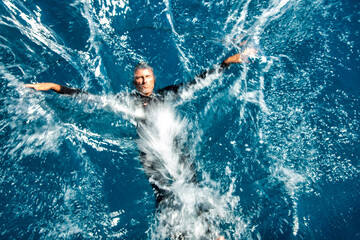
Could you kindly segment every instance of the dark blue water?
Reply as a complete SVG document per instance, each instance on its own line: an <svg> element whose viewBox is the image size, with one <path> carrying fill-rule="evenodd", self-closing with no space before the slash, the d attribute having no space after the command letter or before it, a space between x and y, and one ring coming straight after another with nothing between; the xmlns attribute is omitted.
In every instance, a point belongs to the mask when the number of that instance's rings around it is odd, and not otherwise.
<svg viewBox="0 0 360 240"><path fill-rule="evenodd" d="M360 123L360 4L356 1L295 1L289 0L255 1L104 1L79 0L71 1L29 1L3 0L0 4L0 90L1 206L0 239L168 239L180 229L186 229L193 238L201 239L201 227L209 223L211 231L228 239L360 239L359 127ZM134 125L136 113L124 102L117 100L113 95L119 92L132 92L132 68L140 61L146 61L154 67L157 89L172 84L190 81L197 74L223 61L226 57L241 51L247 47L258 49L258 55L247 63L232 66L226 73L207 78L201 88L183 94L178 102L165 104L165 108L151 116L154 124L161 123L148 137L157 136L154 141L139 138ZM155 197L140 163L139 145L150 143L156 147L165 145L174 128L184 136L184 143L197 170L200 186L174 187L188 208L156 210ZM74 98L50 92L37 92L24 88L23 83L52 82L87 90L93 95ZM212 206L205 217L192 215L190 202L205 203ZM167 159L176 158L176 153L170 152Z"/></svg>

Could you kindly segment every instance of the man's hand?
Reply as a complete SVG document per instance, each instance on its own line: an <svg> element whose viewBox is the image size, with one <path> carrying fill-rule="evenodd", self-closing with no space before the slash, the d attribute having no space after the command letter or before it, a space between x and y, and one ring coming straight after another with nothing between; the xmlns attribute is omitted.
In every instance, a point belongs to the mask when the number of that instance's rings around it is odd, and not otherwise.
<svg viewBox="0 0 360 240"><path fill-rule="evenodd" d="M38 83L34 84L26 84L24 85L25 87L34 89L38 91L44 91L53 90L57 92L59 92L61 90L61 86L59 84L51 83Z"/></svg>
<svg viewBox="0 0 360 240"><path fill-rule="evenodd" d="M229 65L233 63L240 63L242 62L241 55L240 53L236 54L232 56L231 56L222 62L225 63L227 65Z"/></svg>
<svg viewBox="0 0 360 240"><path fill-rule="evenodd" d="M232 56L231 56L225 60L224 60L223 64L224 63L227 65L229 65L233 63L241 63L245 61L247 61L248 57L254 57L258 51L253 48L247 48L241 53L236 54Z"/></svg>

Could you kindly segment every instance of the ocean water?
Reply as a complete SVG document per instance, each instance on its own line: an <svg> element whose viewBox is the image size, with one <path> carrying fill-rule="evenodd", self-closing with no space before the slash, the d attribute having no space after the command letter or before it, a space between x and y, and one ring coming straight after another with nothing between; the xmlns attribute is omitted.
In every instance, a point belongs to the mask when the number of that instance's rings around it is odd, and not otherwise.
<svg viewBox="0 0 360 240"><path fill-rule="evenodd" d="M266 0L262 1L248 0L157 1L101 0L1 0L0 5L0 144L1 181L0 196L0 239L173 239L182 234L187 239L215 239L219 236L231 239L360 239L360 130L360 2L353 0ZM139 61L146 61L154 67L157 89L173 84L186 83L203 71L212 68L229 56L242 51L248 47L256 48L259 52L245 63L234 65L224 73L210 75L198 85L181 93L179 99L167 100L144 117L152 124L139 134L135 121L144 114L127 98L116 98L115 94L133 91L132 70ZM139 150L154 154L160 163L159 171L166 171L174 178L170 188L176 197L157 207L154 194L141 164ZM23 87L23 83L52 82L86 90L91 94L73 98L51 92L38 92ZM188 163L195 167L199 184L185 183L189 172L179 161L183 148L188 152Z"/></svg>

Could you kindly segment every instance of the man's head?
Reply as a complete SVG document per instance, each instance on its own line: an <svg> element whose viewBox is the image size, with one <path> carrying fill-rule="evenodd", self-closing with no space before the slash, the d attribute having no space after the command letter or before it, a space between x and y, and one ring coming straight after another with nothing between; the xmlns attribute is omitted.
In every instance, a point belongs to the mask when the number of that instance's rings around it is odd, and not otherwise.
<svg viewBox="0 0 360 240"><path fill-rule="evenodd" d="M155 84L155 77L153 72L153 68L151 67L146 63L141 62L135 67L134 72L134 84L139 93L145 96L150 96L153 91Z"/></svg>

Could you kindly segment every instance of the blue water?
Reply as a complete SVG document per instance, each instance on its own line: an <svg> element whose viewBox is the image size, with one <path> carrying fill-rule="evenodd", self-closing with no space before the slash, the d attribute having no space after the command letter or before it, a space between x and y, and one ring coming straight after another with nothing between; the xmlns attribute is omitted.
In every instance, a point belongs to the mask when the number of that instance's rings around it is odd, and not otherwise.
<svg viewBox="0 0 360 240"><path fill-rule="evenodd" d="M360 239L360 162L360 96L360 4L356 1L296 0L236 1L127 1L84 0L64 1L47 0L31 1L3 0L0 4L0 90L1 206L0 239L169 239L177 233L177 228L186 229L194 239L201 239L200 227L205 225L204 218L191 215L191 207L178 211L171 208L160 211L156 207L153 192L140 163L138 134L134 125L134 113L129 106L113 97L118 92L132 92L132 69L140 61L146 61L154 67L157 89L172 84L190 81L196 75L247 47L258 49L258 55L247 63L232 66L226 73L205 79L206 85L196 91L183 94L178 102L165 104L165 110L153 115L152 121L163 120L169 131L175 129L185 136L185 145L196 168L200 185L187 187L179 185L176 189L185 201L202 201L212 206L206 217L211 224L211 231L228 239ZM74 98L50 92L37 92L24 88L23 83L52 82L87 90L93 95ZM153 144L159 144L165 139L159 138Z"/></svg>

